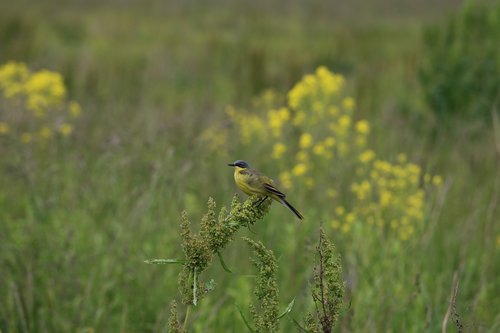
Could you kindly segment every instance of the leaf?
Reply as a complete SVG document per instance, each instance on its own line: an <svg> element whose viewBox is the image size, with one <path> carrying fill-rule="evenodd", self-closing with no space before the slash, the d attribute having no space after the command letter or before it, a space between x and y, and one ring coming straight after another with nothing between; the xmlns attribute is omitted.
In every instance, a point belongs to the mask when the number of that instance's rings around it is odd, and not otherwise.
<svg viewBox="0 0 500 333"><path fill-rule="evenodd" d="M233 273L228 267L225 263L221 254L218 250L217 253L217 254L221 264L224 270L229 273Z"/></svg>
<svg viewBox="0 0 500 333"><path fill-rule="evenodd" d="M143 261L148 264L183 264L187 262L187 260L183 259L150 259Z"/></svg>
<svg viewBox="0 0 500 333"><path fill-rule="evenodd" d="M276 318L279 319L280 319L289 313L290 313L294 305L295 299L295 297L288 305L286 309Z"/></svg>
<svg viewBox="0 0 500 333"><path fill-rule="evenodd" d="M248 328L250 332L255 333L255 332L250 326L243 313L241 309L238 305L235 306L238 308L240 315L244 322L247 328Z"/></svg>

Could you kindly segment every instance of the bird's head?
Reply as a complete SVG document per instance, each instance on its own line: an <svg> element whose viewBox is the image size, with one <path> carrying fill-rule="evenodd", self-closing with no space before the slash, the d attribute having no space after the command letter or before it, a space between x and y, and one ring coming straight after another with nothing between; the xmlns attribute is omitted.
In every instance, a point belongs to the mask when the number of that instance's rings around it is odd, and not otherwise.
<svg viewBox="0 0 500 333"><path fill-rule="evenodd" d="M238 160L233 163L227 165L229 166L236 167L244 169L250 168L249 167L248 163L242 160Z"/></svg>

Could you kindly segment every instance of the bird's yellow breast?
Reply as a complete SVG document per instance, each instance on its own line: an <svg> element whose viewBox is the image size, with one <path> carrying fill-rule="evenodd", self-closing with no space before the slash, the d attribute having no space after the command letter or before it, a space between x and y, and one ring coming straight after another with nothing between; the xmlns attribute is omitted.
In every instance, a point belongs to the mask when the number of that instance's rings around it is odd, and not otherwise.
<svg viewBox="0 0 500 333"><path fill-rule="evenodd" d="M235 181L237 185L245 194L250 195L265 195L265 190L264 192L257 176L252 174L250 170L238 167L235 167L234 176Z"/></svg>

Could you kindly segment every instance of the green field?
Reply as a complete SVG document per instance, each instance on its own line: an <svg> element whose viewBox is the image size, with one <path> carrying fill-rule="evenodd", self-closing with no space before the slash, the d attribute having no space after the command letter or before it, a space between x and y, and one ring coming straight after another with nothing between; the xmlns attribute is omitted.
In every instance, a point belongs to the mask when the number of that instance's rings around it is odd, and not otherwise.
<svg viewBox="0 0 500 333"><path fill-rule="evenodd" d="M250 319L249 303L254 302L255 270L244 236L261 242L276 255L280 310L296 298L291 313L280 320L280 332L301 332L291 319L303 323L307 312L315 310L309 290L320 223L342 257L346 294L335 332L440 332L447 309L452 308L446 332L500 332L500 126L498 100L487 105L486 116L460 116L460 112L438 115L429 103L420 75L429 55L424 34L432 27L442 27L464 3L457 0L425 1L320 1L234 2L221 0L198 3L191 1L67 1L63 6L52 0L10 3L0 0L0 277L0 332L167 332L171 301L176 299L181 322L187 309L181 302L177 282L181 265L147 265L146 258L183 258L179 228L182 210L188 213L193 231L197 230L211 196L219 207L228 206L237 191L229 163L242 158L274 179L306 218L300 223L285 208L274 202L268 214L251 228L242 228L221 254L232 273L226 272L216 257L201 278L215 281L215 288L190 310L188 332L247 332L238 308ZM56 105L41 117L29 107L29 96L7 97L2 81L2 66L11 61L27 64L31 74L44 69L62 74L65 91L63 104L73 100L82 108L79 116ZM333 74L343 78L339 93L330 99L322 95L296 106L290 97L297 84ZM454 307L449 306L454 280L458 285ZM491 73L498 73L500 56L496 50ZM42 132L49 118L55 132ZM477 42L476 55L490 46ZM270 111L288 107L282 117ZM401 190L387 191L393 183ZM374 152L372 161L365 152Z"/></svg>

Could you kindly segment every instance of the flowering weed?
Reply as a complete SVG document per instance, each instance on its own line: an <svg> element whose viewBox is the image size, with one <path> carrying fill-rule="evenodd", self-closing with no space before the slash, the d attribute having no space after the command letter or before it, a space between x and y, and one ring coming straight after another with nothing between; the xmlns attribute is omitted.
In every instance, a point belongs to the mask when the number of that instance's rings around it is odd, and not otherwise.
<svg viewBox="0 0 500 333"><path fill-rule="evenodd" d="M47 70L40 70L32 73L24 63L12 61L0 66L0 137L10 137L25 144L48 142L56 136L66 137L72 134L74 119L81 115L81 107L76 101L68 101L66 89L62 77L59 73Z"/></svg>

